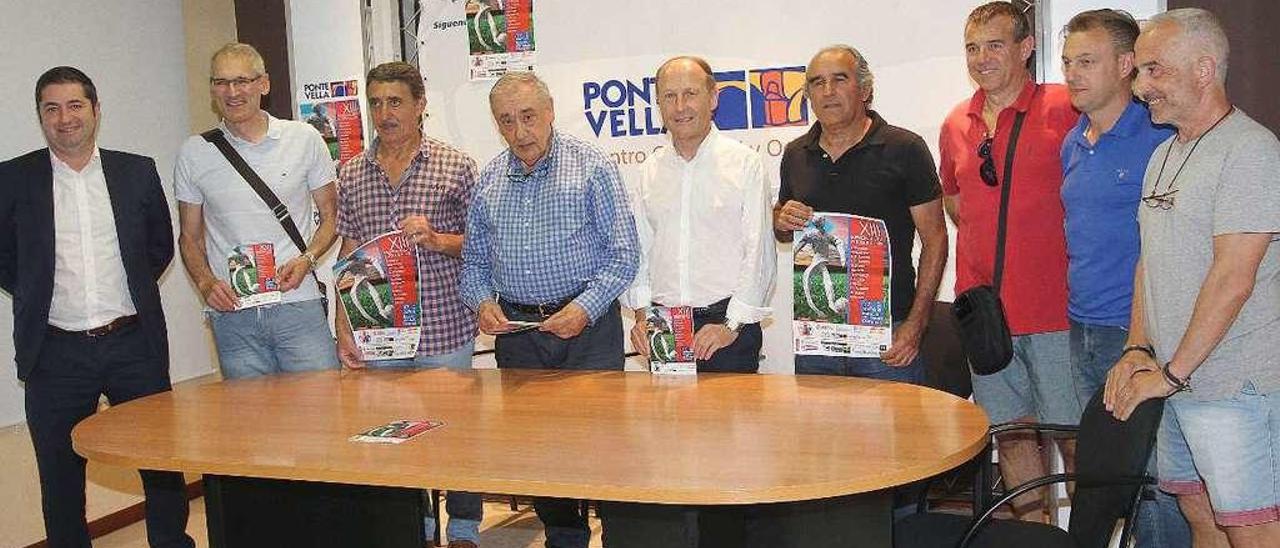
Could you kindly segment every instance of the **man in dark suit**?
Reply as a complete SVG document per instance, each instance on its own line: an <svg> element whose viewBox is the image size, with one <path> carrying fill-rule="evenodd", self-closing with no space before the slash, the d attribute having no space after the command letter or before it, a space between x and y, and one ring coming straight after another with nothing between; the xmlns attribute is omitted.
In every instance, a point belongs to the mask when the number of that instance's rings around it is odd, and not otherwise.
<svg viewBox="0 0 1280 548"><path fill-rule="evenodd" d="M175 254L169 207L152 158L98 149L95 142L100 112L95 85L83 72L71 67L54 67L38 78L35 95L38 115L48 147L0 164L0 287L13 296L14 342L19 379L24 381L26 414L39 470L45 526L50 548L91 546L85 518L85 460L73 451L70 435L73 425L95 412L102 394L112 405L169 389L167 332L157 282ZM181 473L141 471L146 501L147 535L152 548L191 547L195 544L185 532L188 510Z"/></svg>

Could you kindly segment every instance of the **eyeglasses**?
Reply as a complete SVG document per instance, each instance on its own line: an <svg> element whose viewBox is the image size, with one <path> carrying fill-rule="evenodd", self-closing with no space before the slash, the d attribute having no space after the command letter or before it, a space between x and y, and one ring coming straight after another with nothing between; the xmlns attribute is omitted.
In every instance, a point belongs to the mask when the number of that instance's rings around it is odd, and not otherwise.
<svg viewBox="0 0 1280 548"><path fill-rule="evenodd" d="M1175 189L1164 193L1149 195L1142 198L1142 202L1149 207L1166 211L1172 209L1175 204L1174 198L1179 189Z"/></svg>
<svg viewBox="0 0 1280 548"><path fill-rule="evenodd" d="M217 78L211 78L210 82L213 87L224 89L230 88L233 86L243 88L257 82L264 76L260 74L251 78L239 77L231 79Z"/></svg>
<svg viewBox="0 0 1280 548"><path fill-rule="evenodd" d="M987 185L993 187L998 185L998 181L992 153L992 137L987 137L982 141L977 150L978 156L983 159L980 169L980 175L983 182Z"/></svg>

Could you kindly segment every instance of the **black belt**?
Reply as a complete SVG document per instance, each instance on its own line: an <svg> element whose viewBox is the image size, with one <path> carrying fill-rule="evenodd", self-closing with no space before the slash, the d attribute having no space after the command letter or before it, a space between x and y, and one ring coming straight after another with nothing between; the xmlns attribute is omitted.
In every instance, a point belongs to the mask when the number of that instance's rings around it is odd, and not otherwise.
<svg viewBox="0 0 1280 548"><path fill-rule="evenodd" d="M63 329L53 325L48 325L48 330L53 333L94 337L100 337L108 335L121 329L138 323L138 315L133 315L123 316L119 317L104 325L89 329L76 331Z"/></svg>
<svg viewBox="0 0 1280 548"><path fill-rule="evenodd" d="M537 315L543 317L549 317L560 311L574 300L579 295L574 295L557 301L538 304L529 304L513 302L500 297L497 299L500 305L511 310L524 314Z"/></svg>
<svg viewBox="0 0 1280 548"><path fill-rule="evenodd" d="M726 298L704 307L692 307L693 318L710 323L720 323L725 321L730 298ZM659 303L653 303L658 306L666 306Z"/></svg>

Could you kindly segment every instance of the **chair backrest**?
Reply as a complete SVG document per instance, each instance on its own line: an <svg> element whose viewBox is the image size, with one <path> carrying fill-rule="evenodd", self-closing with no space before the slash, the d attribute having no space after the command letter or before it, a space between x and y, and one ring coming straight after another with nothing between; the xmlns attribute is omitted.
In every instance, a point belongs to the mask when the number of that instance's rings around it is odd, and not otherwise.
<svg viewBox="0 0 1280 548"><path fill-rule="evenodd" d="M1148 400L1137 407L1128 420L1121 422L1103 407L1101 388L1089 402L1083 414L1077 439L1076 472L1079 476L1072 504L1069 530L1080 548L1104 548L1109 545L1117 520L1129 516L1136 499L1137 485L1094 485L1109 478L1142 476L1145 472L1165 402L1161 399Z"/></svg>

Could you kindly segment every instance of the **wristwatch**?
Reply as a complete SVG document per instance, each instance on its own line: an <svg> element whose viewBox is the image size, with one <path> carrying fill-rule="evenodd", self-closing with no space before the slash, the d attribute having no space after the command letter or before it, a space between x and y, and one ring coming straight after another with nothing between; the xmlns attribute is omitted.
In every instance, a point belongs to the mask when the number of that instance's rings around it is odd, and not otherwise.
<svg viewBox="0 0 1280 548"><path fill-rule="evenodd" d="M741 330L742 324L735 320L727 320L724 325L727 329L736 334Z"/></svg>

